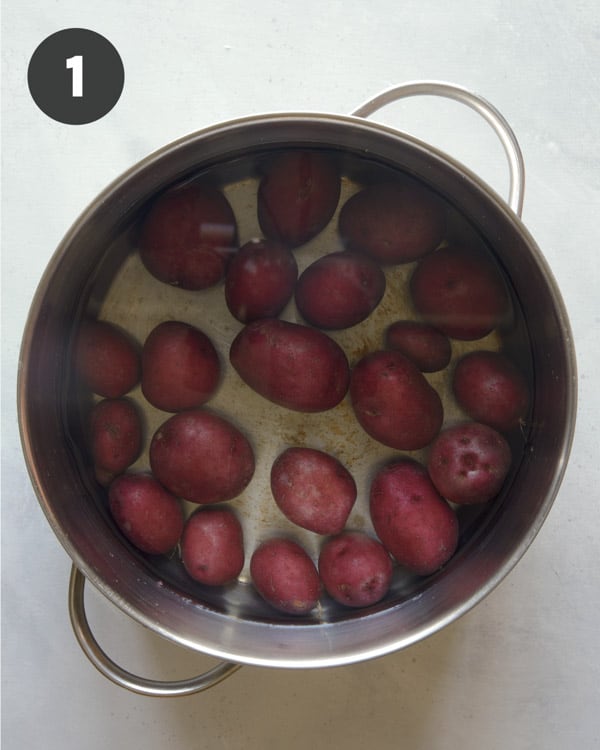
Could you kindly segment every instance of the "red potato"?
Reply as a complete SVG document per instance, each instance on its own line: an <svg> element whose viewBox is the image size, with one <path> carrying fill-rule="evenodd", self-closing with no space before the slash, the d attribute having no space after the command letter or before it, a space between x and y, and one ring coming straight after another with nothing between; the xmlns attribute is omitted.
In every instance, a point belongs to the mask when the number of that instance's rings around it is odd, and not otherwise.
<svg viewBox="0 0 600 750"><path fill-rule="evenodd" d="M223 279L229 258L235 252L237 240L237 228L235 216L226 197L216 189L195 184L189 184L169 191L159 198L151 207L142 224L139 245L140 256L148 271L160 281L189 290L201 290L214 285Z"/></svg>
<svg viewBox="0 0 600 750"><path fill-rule="evenodd" d="M410 280L410 290L415 307L425 320L451 338L462 340L476 340L488 334L500 324L508 313L510 305L507 289L500 273L483 254L467 247L445 247L423 258L417 266Z"/></svg>
<svg viewBox="0 0 600 750"><path fill-rule="evenodd" d="M427 468L431 479L440 494L448 500L457 504L475 504L489 501L498 494L510 469L512 458L510 446L501 434L487 425L472 422L453 426L441 432L431 445L427 461Z"/></svg>
<svg viewBox="0 0 600 750"><path fill-rule="evenodd" d="M366 253L379 262L386 264L397 264L411 262L434 250L444 238L446 223L445 211L442 203L433 193L417 183L407 180L368 186L352 196L342 207L339 218L339 232L346 247L351 250Z"/></svg>
<svg viewBox="0 0 600 750"><path fill-rule="evenodd" d="M331 409L343 399L347 391L350 377L348 361L342 348L324 333L309 327L276 319L263 319L249 324L235 337L230 349L230 361L242 379L253 389L265 398L281 406L301 412L317 412Z"/></svg>
<svg viewBox="0 0 600 750"><path fill-rule="evenodd" d="M423 372L436 372L442 370L449 364L452 352L450 342L447 336L428 324L410 320L395 321L387 328L385 339L385 344L388 349L399 351L407 357Z"/></svg>
<svg viewBox="0 0 600 750"><path fill-rule="evenodd" d="M389 589L392 577L393 568L391 559L388 553L380 542L364 533L355 531L347 531L326 541L321 550L318 563L318 570L325 589L334 600L349 607L364 607L372 605L383 599Z"/></svg>
<svg viewBox="0 0 600 750"><path fill-rule="evenodd" d="M266 166L258 188L257 207L259 224L265 236L283 243L293 248L306 243L324 229L332 217L338 204L341 186L341 179L337 165L328 155L317 151L291 150L275 155Z"/></svg>
<svg viewBox="0 0 600 750"><path fill-rule="evenodd" d="M244 563L244 547L242 526L237 518L230 509L202 507L190 515L185 524L181 540L181 555L183 564L188 574L195 580L206 585L221 586L233 582L242 570Z"/></svg>
<svg viewBox="0 0 600 750"><path fill-rule="evenodd" d="M149 474L122 474L111 483L109 489L109 507L115 522L127 539L139 549L149 554L157 555L170 553L178 543L183 529L184 517L180 501Z"/></svg>
<svg viewBox="0 0 600 750"><path fill-rule="evenodd" d="M401 459L386 466L378 472L372 483L370 491L370 512L375 532L388 552L402 565L419 575L425 576L434 573L452 557L458 545L458 521L450 505L441 497L431 481L424 467L410 459Z"/></svg>
<svg viewBox="0 0 600 750"><path fill-rule="evenodd" d="M200 406L208 401L215 392L220 381L220 364L217 352L210 338L200 330L186 323L177 321L166 321L155 327L147 337L142 350L142 371L141 386L144 397L155 407L168 412L175 412Z"/></svg>
<svg viewBox="0 0 600 750"><path fill-rule="evenodd" d="M297 543L289 539L281 538L273 538L262 543L253 553L250 562L250 573L255 588L265 601L278 610L291 615L306 615L316 606L321 593L321 582L315 565L305 550Z"/></svg>
<svg viewBox="0 0 600 750"><path fill-rule="evenodd" d="M254 240L247 243L233 256L228 267L225 283L225 297L228 308L234 317L241 322L246 323L262 318L277 317L291 298L298 273L298 268L293 252L278 242L270 240Z"/></svg>
<svg viewBox="0 0 600 750"><path fill-rule="evenodd" d="M455 396L459 404L470 417L476 421L486 424L502 432L508 432L525 423L530 399L529 388L525 377L512 360L499 352L479 350L469 353L459 360L454 371L452 385Z"/></svg>
<svg viewBox="0 0 600 750"><path fill-rule="evenodd" d="M83 382L93 393L108 398L119 398L130 391L138 384L140 377L140 359L137 345L120 329L107 321L89 320L81 324L75 343L74 360L76 370Z"/></svg>
<svg viewBox="0 0 600 750"><path fill-rule="evenodd" d="M392 351L376 351L365 356L357 363L352 372L349 392L353 409L360 425L370 436L387 446L400 450L417 450L429 444L440 430L443 420L443 407L439 395L413 363L400 352Z"/></svg>
<svg viewBox="0 0 600 750"><path fill-rule="evenodd" d="M381 301L386 287L386 279L381 267L364 255L344 251L329 254L320 258L305 269L298 280L295 292L295 301L301 315L309 324L326 329L343 329L357 324L366 319Z"/></svg>
<svg viewBox="0 0 600 750"><path fill-rule="evenodd" d="M291 447L277 457L271 469L271 489L276 503L284 515L291 521L301 527L319 534L337 534L343 529L357 496L357 488L353 478L346 468L334 457L319 450L303 447Z"/></svg>
<svg viewBox="0 0 600 750"><path fill-rule="evenodd" d="M180 412L169 419L154 433L149 450L149 457L152 470L157 479L174 494L194 503L207 504L229 500L239 495L249 483L254 473L255 461L252 447L244 435L233 425L223 418L202 409Z"/></svg>
<svg viewBox="0 0 600 750"><path fill-rule="evenodd" d="M104 483L111 478L125 471L139 457L142 446L142 427L140 415L134 403L126 399L104 399L93 406L90 415L90 437L92 458L98 479Z"/></svg>

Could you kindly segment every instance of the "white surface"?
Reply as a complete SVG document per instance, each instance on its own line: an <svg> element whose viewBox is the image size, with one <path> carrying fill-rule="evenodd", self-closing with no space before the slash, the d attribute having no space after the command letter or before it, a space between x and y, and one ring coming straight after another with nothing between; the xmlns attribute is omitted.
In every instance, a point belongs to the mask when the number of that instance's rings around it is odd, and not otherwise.
<svg viewBox="0 0 600 750"><path fill-rule="evenodd" d="M2 458L2 748L59 749L158 748L409 748L413 750L592 749L600 746L600 626L598 418L599 292L600 126L600 12L595 0L437 3L430 0L321 2L158 2L154 0L23 3L5 0L3 10ZM20 337L32 295L52 252L74 219L105 185L146 154L187 132L240 115L277 110L315 110L345 113L391 84L426 78L454 81L475 90L493 102L513 125L526 157L527 179L524 220L552 267L569 310L577 348L580 385L578 426L570 464L552 513L528 553L500 587L473 611L437 635L408 650L375 661L338 669L294 672L245 667L226 682L199 696L167 700L143 698L112 685L95 671L76 645L67 620L66 593L70 562L48 526L30 486L22 458L16 421L15 386ZM125 91L113 112L94 124L76 127L54 123L36 108L26 87L27 64L36 46L54 30L84 26L106 35L120 51L126 71ZM506 193L506 169L500 146L473 113L444 101L414 100L388 108L380 119L409 131L463 160L502 193ZM215 662L179 649L138 627L93 591L88 596L90 619L104 647L127 667L157 678L187 677Z"/></svg>

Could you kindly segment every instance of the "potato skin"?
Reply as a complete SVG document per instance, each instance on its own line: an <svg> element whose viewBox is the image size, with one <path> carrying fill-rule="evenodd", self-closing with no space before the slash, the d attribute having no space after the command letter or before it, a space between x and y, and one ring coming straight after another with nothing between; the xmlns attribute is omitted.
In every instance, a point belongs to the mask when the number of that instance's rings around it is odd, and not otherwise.
<svg viewBox="0 0 600 750"><path fill-rule="evenodd" d="M367 354L353 368L349 392L353 408L358 421L365 431L372 437L385 445L398 450L417 450L429 444L440 430L443 420L443 407L439 395L413 363L400 352L383 350Z"/></svg>
<svg viewBox="0 0 600 750"><path fill-rule="evenodd" d="M464 246L443 248L423 258L418 264L411 277L409 285L415 307L425 320L451 338L462 340L476 340L488 334L500 324L508 313L510 306L507 289L499 272L486 257L472 248Z"/></svg>
<svg viewBox="0 0 600 750"><path fill-rule="evenodd" d="M214 586L222 586L234 581L242 570L244 563L244 551L243 532L240 522L233 512L226 508L201 507L191 514L185 523L181 540L181 555L183 564L190 577L203 584Z"/></svg>
<svg viewBox="0 0 600 750"><path fill-rule="evenodd" d="M400 459L382 468L374 478L370 491L370 512L375 532L388 552L402 565L419 575L425 576L435 572L453 556L458 543L458 521L452 509L436 490L424 467L411 459Z"/></svg>
<svg viewBox="0 0 600 750"><path fill-rule="evenodd" d="M290 447L278 456L271 469L271 490L276 503L284 515L291 521L301 527L322 535L340 533L344 527L357 496L357 487L351 474L336 458L322 451L305 447Z"/></svg>
<svg viewBox="0 0 600 750"><path fill-rule="evenodd" d="M338 204L341 186L341 180L339 170L333 160L326 154L314 151L297 150L279 153L266 166L258 188L257 209L259 224L265 236L283 243L292 248L302 245L318 234L330 221Z"/></svg>
<svg viewBox="0 0 600 750"><path fill-rule="evenodd" d="M351 197L342 207L339 217L339 231L346 248L351 250L366 253L379 262L386 264L399 264L413 261L434 250L443 239L446 227L445 211L440 201L433 193L422 186L408 180L367 186Z"/></svg>
<svg viewBox="0 0 600 750"><path fill-rule="evenodd" d="M528 384L524 376L510 358L500 352L480 350L467 354L458 361L453 375L452 386L457 402L473 420L484 423L502 432L510 432L526 421L530 397Z"/></svg>
<svg viewBox="0 0 600 750"><path fill-rule="evenodd" d="M325 411L334 407L343 399L347 391L350 377L348 361L342 348L323 332L306 326L275 319L262 319L249 324L235 337L230 349L230 361L242 379L259 394L276 404L301 412L314 412Z"/></svg>
<svg viewBox="0 0 600 750"><path fill-rule="evenodd" d="M175 547L181 536L184 521L182 508L178 499L170 493L150 474L122 474L109 485L109 506L112 516L122 532L138 549L153 555L167 554Z"/></svg>
<svg viewBox="0 0 600 750"><path fill-rule="evenodd" d="M102 480L103 485L110 478L124 472L139 457L142 446L142 427L140 415L134 403L127 399L104 399L95 404L90 411L89 423L91 452L97 477Z"/></svg>
<svg viewBox="0 0 600 750"><path fill-rule="evenodd" d="M83 382L93 393L108 398L119 398L130 391L138 384L140 377L140 358L137 346L124 332L109 322L97 320L86 320L81 325L76 338L74 352L74 362L76 370Z"/></svg>
<svg viewBox="0 0 600 750"><path fill-rule="evenodd" d="M202 409L179 412L162 424L153 436L149 450L150 465L155 476L172 493L189 501L200 504L216 503L234 498L244 490L253 476L255 465L253 450L247 439L237 428L222 417Z"/></svg>
<svg viewBox="0 0 600 750"><path fill-rule="evenodd" d="M430 446L427 462L427 469L431 479L440 494L448 500L457 504L473 504L487 502L498 494L510 469L512 458L510 446L502 435L489 426L474 422L469 422L452 426L442 431Z"/></svg>
<svg viewBox="0 0 600 750"><path fill-rule="evenodd" d="M149 210L141 227L139 245L140 256L145 266L151 274L161 281L187 290L201 290L212 286L223 279L229 258L236 249L237 239L237 228L235 216L226 197L215 188L191 184L170 190L156 200Z"/></svg>
<svg viewBox="0 0 600 750"><path fill-rule="evenodd" d="M259 545L252 555L250 563L250 573L254 586L263 599L277 610L292 615L306 615L316 606L321 593L321 582L316 567L304 549L295 541L285 538L272 538Z"/></svg>
<svg viewBox="0 0 600 750"><path fill-rule="evenodd" d="M142 371L141 386L144 397L156 408L169 412L175 412L200 406L208 401L217 389L220 378L220 364L217 352L212 342L206 334L197 328L184 322L176 321L165 321L154 328L147 337L142 350Z"/></svg>
<svg viewBox="0 0 600 750"><path fill-rule="evenodd" d="M403 320L392 323L386 331L385 340L386 348L399 351L407 357L423 372L437 372L447 367L451 359L452 351L450 342L446 335L426 323L410 320Z"/></svg>
<svg viewBox="0 0 600 750"><path fill-rule="evenodd" d="M365 607L374 604L382 599L388 591L391 581L393 568L390 556L380 542L364 533L356 531L347 531L327 540L321 549L318 564L318 570L325 589L334 600L348 607Z"/></svg>
<svg viewBox="0 0 600 750"><path fill-rule="evenodd" d="M225 281L225 297L227 306L233 316L243 324L262 318L277 317L291 298L298 274L298 268L294 255L287 247L276 241L263 239L251 241L242 246L232 258L229 264Z"/></svg>
<svg viewBox="0 0 600 750"><path fill-rule="evenodd" d="M386 279L381 267L366 256L345 251L324 255L306 268L298 280L295 291L295 299L299 312L308 323L319 328L335 330L347 328L357 324L366 319L373 311L382 299L386 286Z"/></svg>

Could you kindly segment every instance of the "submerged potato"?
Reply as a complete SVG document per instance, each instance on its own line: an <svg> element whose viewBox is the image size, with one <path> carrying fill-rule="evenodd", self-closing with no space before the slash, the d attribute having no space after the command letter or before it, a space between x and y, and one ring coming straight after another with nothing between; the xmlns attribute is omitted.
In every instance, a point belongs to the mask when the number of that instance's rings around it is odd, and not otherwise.
<svg viewBox="0 0 600 750"><path fill-rule="evenodd" d="M140 377L140 358L137 346L127 334L110 322L98 320L86 320L81 324L76 337L74 352L74 364L77 373L86 387L96 394L108 398L119 398L130 391L138 384Z"/></svg>
<svg viewBox="0 0 600 750"><path fill-rule="evenodd" d="M479 350L471 352L460 359L456 366L453 376L452 385L455 396L459 404L472 419L491 426L502 432L509 432L525 422L529 406L530 394L526 379L514 362L501 352Z"/></svg>
<svg viewBox="0 0 600 750"><path fill-rule="evenodd" d="M277 317L283 309L292 296L298 273L298 267L293 253L281 243L271 240L255 240L244 244L232 258L228 267L225 282L225 298L228 309L237 320L246 323L262 318Z"/></svg>
<svg viewBox="0 0 600 750"><path fill-rule="evenodd" d="M167 420L155 433L150 444L149 457L152 470L157 479L174 494L191 502L202 504L215 503L232 499L241 493L249 483L254 473L255 464L253 450L247 439L237 428L222 417L202 409L197 409L179 413Z"/></svg>
<svg viewBox="0 0 600 750"><path fill-rule="evenodd" d="M139 245L140 256L148 271L160 281L189 290L200 290L214 285L223 279L230 256L235 252L237 239L237 225L233 211L226 197L216 189L195 184L189 184L168 191L151 206L142 224Z"/></svg>
<svg viewBox="0 0 600 750"><path fill-rule="evenodd" d="M410 320L401 320L391 324L386 331L385 339L386 347L400 352L410 359L423 372L436 372L445 368L450 362L452 351L450 342L446 335L432 326L422 322Z"/></svg>
<svg viewBox="0 0 600 750"><path fill-rule="evenodd" d="M147 337L142 350L142 373L141 386L144 397L156 408L169 412L175 412L200 406L210 399L216 390L220 379L220 364L217 352L212 342L204 332L189 324L179 321L165 321L154 328Z"/></svg>
<svg viewBox="0 0 600 750"><path fill-rule="evenodd" d="M319 534L337 534L343 529L357 496L357 487L351 474L336 458L322 451L305 447L290 447L278 456L271 469L271 488L276 504L287 518L299 526Z"/></svg>
<svg viewBox="0 0 600 750"><path fill-rule="evenodd" d="M427 461L427 467L430 477L440 494L448 500L457 504L471 504L489 501L498 494L510 469L512 458L510 446L502 435L489 426L474 422L468 422L450 427L441 432L431 445Z"/></svg>
<svg viewBox="0 0 600 750"><path fill-rule="evenodd" d="M305 326L277 319L262 319L249 324L235 337L230 349L230 361L240 376L248 385L265 398L279 405L301 412L317 412L331 409L343 399L347 391L350 377L348 361L344 352L338 344L322 332Z"/></svg>
<svg viewBox="0 0 600 750"><path fill-rule="evenodd" d="M183 564L188 574L195 580L206 585L219 586L225 585L235 580L243 568L244 560L244 547L242 526L232 511L226 508L201 507L189 516L185 524L181 540L181 555Z"/></svg>
<svg viewBox="0 0 600 750"><path fill-rule="evenodd" d="M142 446L142 427L141 418L137 408L133 402L124 398L118 399L104 399L93 406L90 413L89 427L92 457L97 478L103 483L126 470L139 456Z"/></svg>
<svg viewBox="0 0 600 750"><path fill-rule="evenodd" d="M440 430L443 420L443 406L437 391L428 383L424 376L410 360L398 351L375 351L363 357L353 369L349 391L353 409L359 423L370 436L387 446L400 450L417 450L429 444Z"/></svg>
<svg viewBox="0 0 600 750"><path fill-rule="evenodd" d="M307 150L292 150L276 154L264 167L264 172L258 188L257 207L259 224L265 236L283 243L292 248L306 243L324 229L332 217L338 204L341 186L340 173L334 161L325 153Z"/></svg>
<svg viewBox="0 0 600 750"><path fill-rule="evenodd" d="M364 533L356 531L347 531L327 540L321 550L318 563L319 574L326 590L333 599L347 607L365 607L374 604L382 599L388 591L392 577L393 567L389 554L379 541Z"/></svg>
<svg viewBox="0 0 600 750"><path fill-rule="evenodd" d="M256 589L263 599L276 609L282 612L293 615L304 615L309 613L317 604L321 591L321 582L315 565L305 550L297 542L284 538L273 538L262 543L252 554L250 565L251 578Z"/></svg>
<svg viewBox="0 0 600 750"><path fill-rule="evenodd" d="M474 340L484 337L501 324L510 309L508 293L500 273L486 256L470 246L444 247L420 260L410 279L410 290L415 307L425 320L451 338L462 340Z"/></svg>
<svg viewBox="0 0 600 750"><path fill-rule="evenodd" d="M341 329L351 327L366 319L377 306L382 298L386 287L386 279L381 267L364 255L344 251L329 254L321 257L305 269L298 280L295 292L295 301L301 315L309 324L326 329Z"/></svg>
<svg viewBox="0 0 600 750"><path fill-rule="evenodd" d="M351 250L365 253L383 264L395 264L411 262L434 250L443 239L446 226L445 211L441 202L431 191L412 181L405 180L396 182L371 185L364 188L349 198L340 211L339 222L339 232L346 247Z"/></svg>
<svg viewBox="0 0 600 750"><path fill-rule="evenodd" d="M431 575L448 561L455 551L458 543L458 521L452 508L440 495L431 481L424 467L412 459L400 459L385 466L376 475L370 488L370 512L375 532L389 553L402 565L419 575Z"/></svg>
<svg viewBox="0 0 600 750"><path fill-rule="evenodd" d="M168 554L178 544L183 528L184 518L180 501L163 487L152 475L144 473L136 474L121 474L109 486L109 506L112 516L122 532L138 549L153 555Z"/></svg>

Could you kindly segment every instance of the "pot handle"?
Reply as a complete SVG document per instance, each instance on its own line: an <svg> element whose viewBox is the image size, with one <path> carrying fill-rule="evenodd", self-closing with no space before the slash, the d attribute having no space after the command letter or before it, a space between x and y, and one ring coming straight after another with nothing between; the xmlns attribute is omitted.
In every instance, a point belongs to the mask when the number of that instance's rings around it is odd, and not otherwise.
<svg viewBox="0 0 600 750"><path fill-rule="evenodd" d="M519 144L511 127L499 111L483 97L455 84L436 81L417 81L403 84L384 91L366 102L351 113L355 116L366 118L384 106L401 99L419 95L432 95L452 99L471 107L488 122L500 140L507 156L510 176L508 203L512 210L521 218L523 206L525 179L525 171L523 157Z"/></svg>
<svg viewBox="0 0 600 750"><path fill-rule="evenodd" d="M203 674L191 678L174 681L163 681L144 678L130 673L112 661L101 648L92 633L85 613L84 600L84 591L85 577L74 564L70 576L68 597L69 613L74 633L80 646L93 665L107 678L116 684L138 694L156 697L173 697L190 695L212 687L231 675L240 668L240 664L222 662Z"/></svg>

